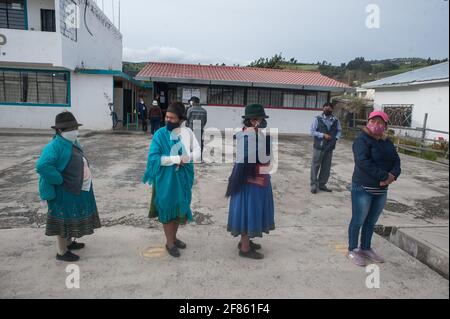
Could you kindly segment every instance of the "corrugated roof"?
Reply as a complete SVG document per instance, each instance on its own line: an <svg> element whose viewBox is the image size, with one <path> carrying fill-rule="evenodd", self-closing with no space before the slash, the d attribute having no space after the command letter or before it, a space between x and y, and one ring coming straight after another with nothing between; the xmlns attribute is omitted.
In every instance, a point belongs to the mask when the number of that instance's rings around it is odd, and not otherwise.
<svg viewBox="0 0 450 319"><path fill-rule="evenodd" d="M175 82L192 81L198 83L239 85L264 86L272 87L283 86L297 88L301 87L310 88L316 88L345 90L351 88L345 84L322 75L318 72L256 68L250 67L222 66L217 66L169 63L150 62L139 73L136 78L157 81Z"/></svg>
<svg viewBox="0 0 450 319"><path fill-rule="evenodd" d="M434 65L420 69L404 73L372 82L363 85L364 88L374 88L387 87L400 86L415 85L438 81L443 82L448 81L449 77L449 62L446 62Z"/></svg>

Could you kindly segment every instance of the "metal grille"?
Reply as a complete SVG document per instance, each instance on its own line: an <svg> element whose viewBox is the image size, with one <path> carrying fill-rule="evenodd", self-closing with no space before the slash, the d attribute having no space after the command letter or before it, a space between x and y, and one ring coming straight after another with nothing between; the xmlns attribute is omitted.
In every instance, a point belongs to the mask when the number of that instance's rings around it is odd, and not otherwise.
<svg viewBox="0 0 450 319"><path fill-rule="evenodd" d="M409 104L384 104L383 107L384 112L388 114L390 118L390 124L396 126L411 127L412 123L412 113L413 105Z"/></svg>

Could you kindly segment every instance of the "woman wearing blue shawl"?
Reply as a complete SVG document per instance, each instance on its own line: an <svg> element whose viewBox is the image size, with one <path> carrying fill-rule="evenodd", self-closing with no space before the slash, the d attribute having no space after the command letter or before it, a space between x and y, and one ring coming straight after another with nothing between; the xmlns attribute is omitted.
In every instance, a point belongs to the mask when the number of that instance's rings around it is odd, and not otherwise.
<svg viewBox="0 0 450 319"><path fill-rule="evenodd" d="M269 234L270 231L275 229L274 214L274 204L269 167L272 156L271 146L271 138L259 130L267 127L267 116L262 105L254 104L246 107L243 130L235 135L237 142L236 161L229 182L226 196L230 197L228 227L228 231L235 237L241 236L241 240L238 246L240 257L255 259L263 259L264 255L258 252L262 247L249 239L263 236L263 233Z"/></svg>
<svg viewBox="0 0 450 319"><path fill-rule="evenodd" d="M185 120L185 106L178 102L170 105L166 114L166 126L158 130L153 137L148 156L147 168L143 178L143 182L152 185L152 195L149 218L158 218L163 225L166 241L166 249L172 257L180 257L179 249L186 249L186 244L177 238L178 225L184 225L188 221L192 221L191 202L194 179L194 162L198 162L201 157L201 149L191 129L180 126Z"/></svg>

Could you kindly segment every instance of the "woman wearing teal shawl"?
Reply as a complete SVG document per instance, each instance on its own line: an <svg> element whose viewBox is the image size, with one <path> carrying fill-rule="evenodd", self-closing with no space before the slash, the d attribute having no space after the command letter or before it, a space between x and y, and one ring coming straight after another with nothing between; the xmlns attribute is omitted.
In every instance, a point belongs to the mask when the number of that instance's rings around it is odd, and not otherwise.
<svg viewBox="0 0 450 319"><path fill-rule="evenodd" d="M192 131L185 127L181 128L181 124L185 121L185 108L183 104L178 102L169 106L166 115L166 126L156 132L151 143L148 157L147 168L143 178L143 182L152 185L152 196L149 215L150 218L158 218L163 225L166 238L166 250L174 257L180 257L179 249L186 249L186 244L177 238L178 225L184 225L188 221L192 221L191 203L194 180L194 161L198 162L201 157L201 149Z"/></svg>

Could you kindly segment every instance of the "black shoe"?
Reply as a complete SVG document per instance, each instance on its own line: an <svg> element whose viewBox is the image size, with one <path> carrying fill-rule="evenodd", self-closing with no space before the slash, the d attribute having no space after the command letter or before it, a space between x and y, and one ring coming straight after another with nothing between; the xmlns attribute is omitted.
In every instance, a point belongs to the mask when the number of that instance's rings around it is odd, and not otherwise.
<svg viewBox="0 0 450 319"><path fill-rule="evenodd" d="M258 250L262 249L262 246L253 242L254 241L250 241L250 249L254 250ZM241 249L242 245L240 242L238 245L238 249Z"/></svg>
<svg viewBox="0 0 450 319"><path fill-rule="evenodd" d="M180 257L180 253L177 247L175 246L173 246L170 250L169 248L166 244L166 248L169 254L174 257L176 258Z"/></svg>
<svg viewBox="0 0 450 319"><path fill-rule="evenodd" d="M79 250L85 248L85 244L83 243L78 243L74 241L75 242L72 242L68 247L67 245L67 249L72 251L73 250Z"/></svg>
<svg viewBox="0 0 450 319"><path fill-rule="evenodd" d="M69 251L68 251L62 256L58 254L57 253L56 259L60 261L69 262L75 262L79 260L80 258L80 257L74 254Z"/></svg>
<svg viewBox="0 0 450 319"><path fill-rule="evenodd" d="M330 193L333 192L333 191L326 186L323 186L318 188L321 189L319 190Z"/></svg>
<svg viewBox="0 0 450 319"><path fill-rule="evenodd" d="M241 249L239 252L239 256L245 258L253 259L258 260L264 259L264 255L251 249L247 252L243 252Z"/></svg>
<svg viewBox="0 0 450 319"><path fill-rule="evenodd" d="M179 249L186 249L187 247L187 245L183 242L182 241L177 239L176 241L175 239L174 245Z"/></svg>
<svg viewBox="0 0 450 319"><path fill-rule="evenodd" d="M312 188L311 191L312 194L317 194L317 188Z"/></svg>

